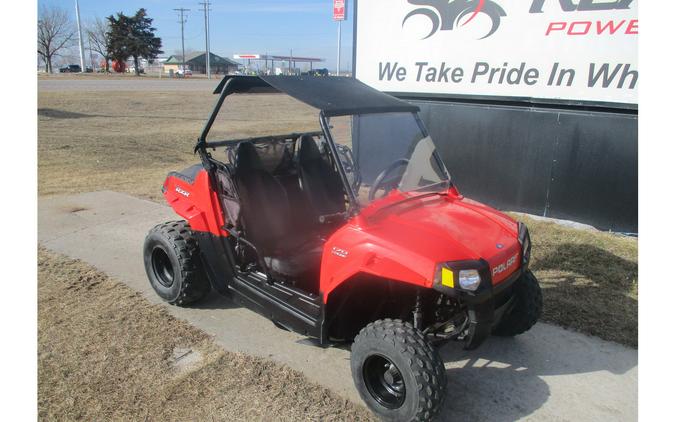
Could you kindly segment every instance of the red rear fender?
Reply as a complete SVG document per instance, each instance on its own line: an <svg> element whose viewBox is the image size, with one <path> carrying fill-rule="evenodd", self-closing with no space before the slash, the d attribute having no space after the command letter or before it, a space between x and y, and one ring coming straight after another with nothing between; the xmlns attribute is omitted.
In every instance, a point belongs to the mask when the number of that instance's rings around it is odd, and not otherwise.
<svg viewBox="0 0 675 422"><path fill-rule="evenodd" d="M194 231L207 232L219 236L227 236L226 232L220 228L225 225L223 213L216 192L211 186L210 178L205 170L201 168L195 175L193 179L180 173L170 173L163 186L163 193L169 205L173 208L175 212L189 222L190 226Z"/></svg>

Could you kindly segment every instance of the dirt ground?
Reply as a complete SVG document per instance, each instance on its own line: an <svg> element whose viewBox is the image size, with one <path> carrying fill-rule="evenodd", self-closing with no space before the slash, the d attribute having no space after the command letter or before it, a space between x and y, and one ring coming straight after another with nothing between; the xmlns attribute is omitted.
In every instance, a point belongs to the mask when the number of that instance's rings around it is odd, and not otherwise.
<svg viewBox="0 0 675 422"><path fill-rule="evenodd" d="M191 152L197 137L215 101L215 96L194 91L164 93L156 92L64 92L39 92L38 111L39 195L48 195L110 189L157 201L163 201L160 190L167 171L180 169L196 163L198 159ZM532 268L541 281L544 292L544 320L637 348L638 317L637 272L637 240L604 233L582 231L563 227L550 223L525 219L531 231L533 246ZM229 98L214 128L212 139L304 130L319 130L316 111L290 98L279 95L242 95Z"/></svg>
<svg viewBox="0 0 675 422"><path fill-rule="evenodd" d="M320 420L324 421L371 420L369 412L359 405L354 404L311 382L298 372L269 361L223 351L203 332L169 315L163 307L149 304L140 294L111 279L87 265L40 249L38 255L38 406L39 420L126 420L155 421L207 420L211 421L288 420Z"/></svg>

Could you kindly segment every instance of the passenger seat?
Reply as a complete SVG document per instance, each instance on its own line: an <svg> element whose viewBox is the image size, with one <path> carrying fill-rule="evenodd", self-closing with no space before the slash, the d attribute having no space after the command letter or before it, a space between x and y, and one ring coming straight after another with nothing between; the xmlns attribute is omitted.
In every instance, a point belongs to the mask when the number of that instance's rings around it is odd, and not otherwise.
<svg viewBox="0 0 675 422"><path fill-rule="evenodd" d="M298 154L299 170L300 179L303 190L306 194L312 207L317 220L319 216L324 215L333 214L345 211L345 199L343 186L338 173L325 159L322 155L313 137L309 135L303 135L300 140L300 146Z"/></svg>
<svg viewBox="0 0 675 422"><path fill-rule="evenodd" d="M235 166L235 178L238 188L246 239L252 242L263 258L268 269L275 278L297 282L302 289L309 291L318 291L319 273L323 244L320 238L309 231L296 231L291 222L291 209L285 189L279 181L263 168L262 162L253 143L243 142L238 147Z"/></svg>

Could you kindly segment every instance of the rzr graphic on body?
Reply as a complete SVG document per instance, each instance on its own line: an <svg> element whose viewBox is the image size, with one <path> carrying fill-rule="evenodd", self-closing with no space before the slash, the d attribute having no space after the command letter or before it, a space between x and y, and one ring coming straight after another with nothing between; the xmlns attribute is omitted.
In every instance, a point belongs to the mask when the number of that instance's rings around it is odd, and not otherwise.
<svg viewBox="0 0 675 422"><path fill-rule="evenodd" d="M472 15L460 26L465 26L475 18L478 14L483 13L487 15L491 20L491 29L482 39L489 37L498 29L500 25L501 17L507 16L505 10L492 0L408 0L409 4L424 6L428 6L415 9L406 15L402 23L402 27L410 17L421 15L428 18L431 22L432 28L428 35L422 39L426 39L432 36L439 30L453 30L459 23L461 19L470 14Z"/></svg>

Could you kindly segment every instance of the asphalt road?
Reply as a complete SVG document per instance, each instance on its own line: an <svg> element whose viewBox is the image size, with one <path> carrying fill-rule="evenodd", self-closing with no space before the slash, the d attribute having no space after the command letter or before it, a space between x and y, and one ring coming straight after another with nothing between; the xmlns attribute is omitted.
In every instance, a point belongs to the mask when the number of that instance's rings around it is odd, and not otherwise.
<svg viewBox="0 0 675 422"><path fill-rule="evenodd" d="M464 352L458 344L449 343L441 349L449 380L448 395L441 419L460 421L510 421L523 419L553 421L637 421L638 355L636 350L540 322L526 334L513 339L491 338L477 350ZM142 262L142 244L146 233L154 224L179 218L168 207L115 192L97 192L70 196L39 198L39 242L57 252L86 261L142 293L153 303L161 303L147 281ZM167 306L172 314L189 322L208 333L225 349L270 358L303 372L311 379L352 400L359 401L349 371L349 350L341 348L319 348L300 335L278 329L268 320L213 293L204 302L193 308Z"/></svg>
<svg viewBox="0 0 675 422"><path fill-rule="evenodd" d="M63 79L38 79L38 92L81 91L160 91L166 92L177 91L202 91L210 93L214 90L220 80L213 79L211 80L205 79L178 79L142 77L137 78L131 77L124 77L107 79L100 77L101 78Z"/></svg>

